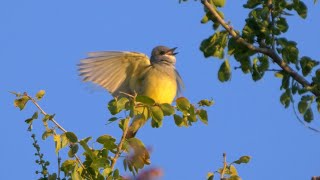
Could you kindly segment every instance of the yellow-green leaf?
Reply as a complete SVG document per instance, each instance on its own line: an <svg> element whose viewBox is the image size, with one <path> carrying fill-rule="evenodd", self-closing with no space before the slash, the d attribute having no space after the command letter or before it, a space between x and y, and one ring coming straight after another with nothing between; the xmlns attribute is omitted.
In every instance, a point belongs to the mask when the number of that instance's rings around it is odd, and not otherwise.
<svg viewBox="0 0 320 180"><path fill-rule="evenodd" d="M207 125L208 123L208 118L207 111L202 109L201 109L197 111L197 114L199 118L203 123Z"/></svg>
<svg viewBox="0 0 320 180"><path fill-rule="evenodd" d="M190 107L190 103L188 99L183 97L180 97L176 99L177 108L181 111L184 112L188 113L186 112L188 111Z"/></svg>
<svg viewBox="0 0 320 180"><path fill-rule="evenodd" d="M26 104L29 100L30 99L26 96L22 96L21 98L17 99L15 99L14 104L15 107L19 107L21 111L22 110L23 110Z"/></svg>
<svg viewBox="0 0 320 180"><path fill-rule="evenodd" d="M160 106L162 110L164 115L166 116L170 116L170 115L174 114L175 110L174 109L172 105L171 107L171 105L167 103L162 103L164 104L160 104Z"/></svg>
<svg viewBox="0 0 320 180"><path fill-rule="evenodd" d="M37 100L41 100L45 94L45 91L44 90L40 90L36 95Z"/></svg>
<svg viewBox="0 0 320 180"><path fill-rule="evenodd" d="M139 95L136 97L136 101L139 102L140 102L147 105L154 105L155 103L155 101L151 98L147 96Z"/></svg>
<svg viewBox="0 0 320 180"><path fill-rule="evenodd" d="M251 157L249 156L243 156L238 159L239 160L234 161L234 163L239 164L244 163L248 163L250 161Z"/></svg>

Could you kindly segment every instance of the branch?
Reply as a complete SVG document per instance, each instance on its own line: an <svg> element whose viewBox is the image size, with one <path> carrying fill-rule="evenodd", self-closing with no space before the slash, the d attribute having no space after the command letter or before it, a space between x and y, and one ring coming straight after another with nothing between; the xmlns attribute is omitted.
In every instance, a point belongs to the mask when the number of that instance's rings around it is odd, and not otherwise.
<svg viewBox="0 0 320 180"><path fill-rule="evenodd" d="M124 142L125 142L127 133L128 132L129 122L125 123L124 122L124 126L123 133L121 139L117 148L117 150L112 160L111 165L111 170L113 170L116 163L121 154L122 147Z"/></svg>
<svg viewBox="0 0 320 180"><path fill-rule="evenodd" d="M34 98L33 98L26 93L23 94L30 99L33 103L40 111L42 114L46 116L47 115L48 115L39 105ZM65 133L66 132L68 131L66 130L53 118L51 118L50 121L52 121L59 129ZM82 163L79 157L75 154L75 157L78 162L83 169L86 169L84 165Z"/></svg>
<svg viewBox="0 0 320 180"><path fill-rule="evenodd" d="M273 59L273 61L279 65L285 72L289 74L292 78L298 82L308 90L310 90L314 95L318 97L320 96L320 92L318 92L314 90L312 90L311 83L307 81L304 77L299 74L294 70L285 62L281 59L281 58L274 50L267 48L263 48L257 47L250 43L249 43L244 39L237 34L224 20L218 13L215 7L214 7L206 0L201 0L201 2L217 20L228 32L233 38L235 38L236 42L244 45L249 49L255 52L258 52L268 56Z"/></svg>

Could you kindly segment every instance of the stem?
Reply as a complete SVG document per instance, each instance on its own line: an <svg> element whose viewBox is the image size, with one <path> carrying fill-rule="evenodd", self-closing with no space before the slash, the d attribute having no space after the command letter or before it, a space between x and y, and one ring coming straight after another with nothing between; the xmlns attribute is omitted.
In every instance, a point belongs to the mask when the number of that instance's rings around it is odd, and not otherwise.
<svg viewBox="0 0 320 180"><path fill-rule="evenodd" d="M39 105L34 98L33 98L26 93L23 94L28 97L33 103L40 111L42 114L46 116L47 115L48 115ZM66 130L53 118L49 120L52 121L59 129L65 133L66 132L68 131ZM86 169L84 165L82 163L79 157L75 154L75 157L78 162L83 169Z"/></svg>
<svg viewBox="0 0 320 180"><path fill-rule="evenodd" d="M220 178L222 180L224 179L224 175L227 167L226 157L226 153L223 153L223 167Z"/></svg>
<svg viewBox="0 0 320 180"><path fill-rule="evenodd" d="M216 9L206 0L201 0L201 2L217 20L232 37L235 38L236 42L244 45L249 49L255 52L261 53L270 57L277 64L287 73L295 80L298 82L308 90L310 90L314 95L318 97L320 96L320 92L316 91L317 90L312 90L312 86L310 82L307 81L304 77L299 74L294 70L285 62L281 59L281 57L277 54L275 50L267 48L263 48L257 47L250 43L249 43L244 39L238 35L234 29L230 27L218 13Z"/></svg>
<svg viewBox="0 0 320 180"><path fill-rule="evenodd" d="M125 143L127 132L128 132L129 122L125 123L124 124L124 128L123 133L121 139L117 148L117 150L112 160L111 165L111 170L113 171L115 165L117 161L120 156L122 151L121 151L124 141ZM129 120L130 122L130 119Z"/></svg>

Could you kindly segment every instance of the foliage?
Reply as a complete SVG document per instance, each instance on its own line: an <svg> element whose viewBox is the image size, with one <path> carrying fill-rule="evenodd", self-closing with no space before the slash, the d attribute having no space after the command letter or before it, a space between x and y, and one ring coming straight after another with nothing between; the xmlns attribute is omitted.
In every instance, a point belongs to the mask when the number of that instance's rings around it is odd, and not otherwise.
<svg viewBox="0 0 320 180"><path fill-rule="evenodd" d="M270 67L276 66L281 68L275 72L275 77L280 78L281 82L280 88L283 92L280 97L280 101L287 109L291 104L294 105L296 99L300 99L298 103L298 109L305 122L310 123L314 118L314 110L320 111L320 69L314 69L319 65L319 61L313 59L307 56L300 56L297 42L290 40L285 37L285 33L289 30L288 18L295 13L303 19L307 19L308 9L305 3L301 0L247 0L243 7L249 10L248 16L245 20L245 23L241 31L234 30L229 20L227 24L224 19L224 13L219 9L225 5L226 0L203 0L205 14L200 22L204 24L211 21L213 27L214 33L202 41L200 48L205 58L212 57L219 59L226 59L222 63L218 72L218 79L222 82L226 82L230 80L232 71L229 61L226 56L233 56L236 64L238 64L244 74L250 74L254 81L261 80L267 72L275 70L270 70Z"/></svg>
<svg viewBox="0 0 320 180"><path fill-rule="evenodd" d="M151 121L151 126L155 128L161 127L165 116L172 116L176 125L180 127L188 127L199 120L205 124L208 124L208 117L205 108L213 105L213 101L204 99L200 101L195 105L191 104L188 99L181 97L176 99L176 107L166 103L159 104L149 97L136 95L135 96L115 98L108 103L108 109L113 116L122 113L129 115L122 118L112 117L107 122L112 123L117 121L122 132L122 136L120 140L108 134L100 135L95 141L101 146L97 148L89 146L89 142L94 138L88 137L79 140L75 133L66 130L54 120L54 115L49 115L39 106L38 102L44 95L46 91L40 90L34 98L25 93L22 94L11 92L17 96L13 104L21 110L25 108L26 104L30 101L37 107L42 116L42 122L45 128L41 138L45 141L48 137L52 137L55 144L55 152L58 154L64 148L69 147L68 158L62 162L59 168L59 172L50 174L47 168L49 162L43 160L43 155L40 151L40 148L35 139L35 135L32 136L34 140L34 146L38 152L35 154L39 159L35 162L42 167L42 170L35 172L43 175L40 179L60 179L60 170L64 173L63 179L105 179L112 180L125 179L119 169L114 167L121 155L124 169L130 171L135 176L139 176L143 177L151 175L160 175L161 171L154 169L150 169L138 174L141 169L150 164L150 155L148 150L142 141L135 137L127 138L127 134L130 122L138 122L139 128L149 120ZM39 118L39 114L37 110L32 116L25 121L28 125L28 130L32 132L32 124ZM77 155L79 152L83 155L83 160ZM147 110L142 112L141 109Z"/></svg>
<svg viewBox="0 0 320 180"><path fill-rule="evenodd" d="M223 180L241 180L241 178L238 174L235 164L248 164L251 158L250 156L241 156L238 160L234 161L233 162L228 164L226 160L226 155L224 152L223 157L224 161L223 162L223 166L216 171L212 172L209 172L207 175L207 180L213 180L215 176L215 174L220 174L220 179Z"/></svg>

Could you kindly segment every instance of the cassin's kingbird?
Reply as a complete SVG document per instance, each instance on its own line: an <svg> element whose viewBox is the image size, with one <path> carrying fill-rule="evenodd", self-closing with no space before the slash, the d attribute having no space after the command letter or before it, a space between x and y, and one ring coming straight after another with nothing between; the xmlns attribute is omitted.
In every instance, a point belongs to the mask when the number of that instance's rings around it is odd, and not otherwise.
<svg viewBox="0 0 320 180"><path fill-rule="evenodd" d="M105 88L114 96L125 96L121 93L133 94L136 93L140 95L144 95L153 99L158 103L169 103L171 104L177 94L183 86L182 80L179 74L175 68L176 59L174 55L178 54L174 52L176 48L170 48L163 46L157 46L152 51L150 60L145 54L136 52L118 51L106 51L89 53L89 58L83 59L79 65L79 70L80 74L83 78L83 81L91 81ZM138 128L135 129L133 133L135 133Z"/></svg>

